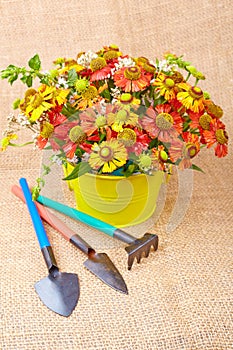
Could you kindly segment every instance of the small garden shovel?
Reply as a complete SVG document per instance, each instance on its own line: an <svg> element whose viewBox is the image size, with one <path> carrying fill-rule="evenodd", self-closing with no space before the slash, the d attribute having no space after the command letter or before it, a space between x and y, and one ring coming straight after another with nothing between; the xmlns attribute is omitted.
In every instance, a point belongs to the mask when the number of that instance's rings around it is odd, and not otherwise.
<svg viewBox="0 0 233 350"><path fill-rule="evenodd" d="M99 253L94 250L85 240L70 228L61 220L44 206L37 202L35 202L38 211L41 218L45 221L52 227L62 234L63 237L70 242L77 248L81 250L88 258L84 263L84 266L98 278L103 282L115 290L123 293L128 294L128 290L125 282L122 276L119 271L110 259L107 254L103 253ZM11 191L20 199L25 202L22 191L19 186L13 185Z"/></svg>
<svg viewBox="0 0 233 350"><path fill-rule="evenodd" d="M80 294L80 290L78 276L73 273L68 273L60 272L58 267L49 241L45 230L35 204L32 200L31 194L27 182L25 178L21 178L19 181L21 187L24 194L25 199L33 224L39 243L41 250L49 272L49 275L35 284L35 289L40 298L45 305L54 312L66 317L70 315L76 306Z"/></svg>

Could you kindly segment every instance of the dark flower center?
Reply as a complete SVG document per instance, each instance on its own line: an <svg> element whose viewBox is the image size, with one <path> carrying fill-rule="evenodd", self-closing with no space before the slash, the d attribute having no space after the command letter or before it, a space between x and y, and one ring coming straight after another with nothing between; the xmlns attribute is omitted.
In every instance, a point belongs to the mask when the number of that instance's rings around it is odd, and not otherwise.
<svg viewBox="0 0 233 350"><path fill-rule="evenodd" d="M101 70L103 68L107 65L106 60L102 57L98 57L94 59L90 62L90 67L93 72L98 71L96 70Z"/></svg>
<svg viewBox="0 0 233 350"><path fill-rule="evenodd" d="M106 162L107 162L111 160L112 160L114 153L112 149L108 146L104 146L100 148L99 154L100 158Z"/></svg>
<svg viewBox="0 0 233 350"><path fill-rule="evenodd" d="M70 140L74 143L80 144L84 142L86 139L86 135L80 126L75 126L70 130L69 135Z"/></svg>
<svg viewBox="0 0 233 350"><path fill-rule="evenodd" d="M156 124L159 129L164 130L169 130L173 124L174 121L173 118L170 114L166 113L161 113L156 116Z"/></svg>
<svg viewBox="0 0 233 350"><path fill-rule="evenodd" d="M139 67L137 66L131 66L133 67L129 67L125 69L124 74L125 78L129 79L130 80L137 80L139 79L141 75L141 71Z"/></svg>
<svg viewBox="0 0 233 350"><path fill-rule="evenodd" d="M189 93L192 98L195 99L201 99L199 98L203 97L203 93L201 89L199 87L193 86L195 87L191 87L189 90Z"/></svg>
<svg viewBox="0 0 233 350"><path fill-rule="evenodd" d="M222 129L217 129L219 130L216 130L215 134L217 142L220 144L224 144L228 142L228 136L226 131Z"/></svg>

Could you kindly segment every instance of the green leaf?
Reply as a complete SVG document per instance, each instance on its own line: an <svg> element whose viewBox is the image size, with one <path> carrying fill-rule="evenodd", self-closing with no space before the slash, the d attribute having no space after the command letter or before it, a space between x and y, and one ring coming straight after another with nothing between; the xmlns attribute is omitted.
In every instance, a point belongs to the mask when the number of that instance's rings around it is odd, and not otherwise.
<svg viewBox="0 0 233 350"><path fill-rule="evenodd" d="M191 169L193 169L199 171L203 173L205 173L201 168L193 164L192 163Z"/></svg>
<svg viewBox="0 0 233 350"><path fill-rule="evenodd" d="M7 79L12 73L10 70L6 69L7 70L2 70L1 73L1 79Z"/></svg>
<svg viewBox="0 0 233 350"><path fill-rule="evenodd" d="M69 117L69 121L74 120L79 120L79 111L69 105L64 105L62 109L62 114L64 114L68 119Z"/></svg>
<svg viewBox="0 0 233 350"><path fill-rule="evenodd" d="M157 98L155 96L154 103L154 107L160 104L163 104L165 100L163 96L161 96Z"/></svg>
<svg viewBox="0 0 233 350"><path fill-rule="evenodd" d="M106 99L108 101L112 100L111 99L111 95L108 89L107 89L103 90L103 91L100 95Z"/></svg>
<svg viewBox="0 0 233 350"><path fill-rule="evenodd" d="M127 168L126 170L122 171L122 174L126 177L128 177L132 175L138 168L139 167L135 164L130 164Z"/></svg>
<svg viewBox="0 0 233 350"><path fill-rule="evenodd" d="M68 82L69 86L73 86L74 84L77 79L77 73L75 69L74 68L68 71Z"/></svg>
<svg viewBox="0 0 233 350"><path fill-rule="evenodd" d="M19 108L20 100L21 102L20 98L17 98L13 103L12 108L13 106L14 111L15 110Z"/></svg>
<svg viewBox="0 0 233 350"><path fill-rule="evenodd" d="M144 98L145 104L145 105L147 108L150 107L150 101L149 103L148 99Z"/></svg>
<svg viewBox="0 0 233 350"><path fill-rule="evenodd" d="M43 84L45 84L49 86L50 84L49 76L41 76L43 77L38 77L40 78L40 82Z"/></svg>
<svg viewBox="0 0 233 350"><path fill-rule="evenodd" d="M15 73L10 76L8 80L8 82L12 85L14 81L16 81L18 78L18 73L15 72Z"/></svg>
<svg viewBox="0 0 233 350"><path fill-rule="evenodd" d="M32 77L30 74L28 77L27 75L26 81L25 81L27 86L30 87L32 86Z"/></svg>
<svg viewBox="0 0 233 350"><path fill-rule="evenodd" d="M28 62L29 67L34 70L40 70L41 66L41 62L38 54L37 54L31 58Z"/></svg>
<svg viewBox="0 0 233 350"><path fill-rule="evenodd" d="M72 180L83 175L89 171L91 170L91 168L89 164L84 162L81 162L75 166L73 170L67 177L63 178L63 180Z"/></svg>
<svg viewBox="0 0 233 350"><path fill-rule="evenodd" d="M51 168L48 166L44 164L43 163L43 168L44 172L43 170L43 176L49 174L51 172Z"/></svg>

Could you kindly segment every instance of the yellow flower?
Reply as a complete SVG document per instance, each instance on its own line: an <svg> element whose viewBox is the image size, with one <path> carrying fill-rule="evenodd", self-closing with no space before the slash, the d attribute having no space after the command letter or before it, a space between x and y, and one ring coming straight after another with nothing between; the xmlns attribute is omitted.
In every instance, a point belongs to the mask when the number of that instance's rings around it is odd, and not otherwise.
<svg viewBox="0 0 233 350"><path fill-rule="evenodd" d="M65 63L64 68L63 66L60 70L59 68L59 74L62 75L68 72L69 70L74 69L78 73L84 69L85 67L82 66L78 64L75 60L71 59L66 59L61 63Z"/></svg>
<svg viewBox="0 0 233 350"><path fill-rule="evenodd" d="M2 139L1 142L0 152L1 151L5 151L10 144L11 144L11 140L14 140L18 138L16 134L12 133Z"/></svg>
<svg viewBox="0 0 233 350"><path fill-rule="evenodd" d="M67 101L67 97L70 91L69 89L56 89L54 93L53 101L58 103L58 105L62 105L63 104Z"/></svg>
<svg viewBox="0 0 233 350"><path fill-rule="evenodd" d="M168 76L165 75L161 73L155 80L153 84L153 86L156 86L156 91L158 90L162 96L164 96L167 101L168 99L168 101L175 98L176 97L177 89L176 85L172 77Z"/></svg>
<svg viewBox="0 0 233 350"><path fill-rule="evenodd" d="M33 122L40 118L41 114L46 111L55 106L55 102L53 102L54 92L56 91L55 87L53 87L45 85L41 85L38 89L38 90L34 95L30 96L28 103L27 101L27 106L25 112L31 122Z"/></svg>
<svg viewBox="0 0 233 350"><path fill-rule="evenodd" d="M177 85L179 86L178 87L185 91L178 92L177 97L177 98L186 108L191 110L197 113L203 110L204 108L204 103L203 105L204 99L204 95L202 91L199 87L195 86L191 86L186 83L181 83Z"/></svg>
<svg viewBox="0 0 233 350"><path fill-rule="evenodd" d="M96 142L92 147L92 153L90 154L89 163L93 170L98 170L101 168L103 173L110 173L114 171L116 169L122 166L126 163L127 157L127 152L125 146L121 143L114 139L110 139L109 141L105 141L100 144L102 145L98 145Z"/></svg>
<svg viewBox="0 0 233 350"><path fill-rule="evenodd" d="M107 117L108 123L114 131L119 132L123 131L123 126L125 125L137 126L138 122L138 115L130 111L130 105L123 105L122 104L123 108L119 110L115 113L112 112L108 113Z"/></svg>
<svg viewBox="0 0 233 350"><path fill-rule="evenodd" d="M75 101L76 100L72 105L72 107L76 107L78 109L83 110L89 107L92 107L94 103L95 103L98 101L99 97L98 91L95 86L89 85L81 94L74 96Z"/></svg>

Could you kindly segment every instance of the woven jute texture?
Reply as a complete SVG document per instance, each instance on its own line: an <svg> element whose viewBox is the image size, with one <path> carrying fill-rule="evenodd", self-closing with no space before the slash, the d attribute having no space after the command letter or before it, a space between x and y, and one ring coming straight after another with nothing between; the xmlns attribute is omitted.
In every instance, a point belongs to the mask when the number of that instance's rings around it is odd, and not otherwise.
<svg viewBox="0 0 233 350"><path fill-rule="evenodd" d="M34 290L34 283L48 275L26 207L10 192L12 184L17 184L20 177L26 177L31 186L41 171L42 154L28 147L21 149L11 148L8 152L0 154L0 273L0 350L132 350L224 350L233 349L233 328L232 324L233 300L232 263L233 231L233 186L232 176L233 102L232 35L233 9L231 0L160 0L156 1L148 0L71 0L67 2L59 0L0 0L0 70L10 64L25 65L26 61L36 53L40 55L44 69L49 69L52 61L60 56L73 57L80 51L95 50L112 43L118 44L123 52L138 56L159 57L167 50L182 55L206 75L205 89L209 91L215 103L223 107L230 139L229 154L225 159L216 159L212 152L202 152L196 163L206 172L191 174L187 176L175 173L159 198L160 213L150 226L150 231L159 234L159 249L128 271L125 244L115 241L101 233L66 219L98 252L106 252L121 272L128 286L129 296L119 293L105 285L82 266L86 257L46 224L46 229L61 271L78 273L81 289L78 305L70 317L64 318L48 310L41 302ZM17 82L12 90L5 81L0 81L0 130L6 126L6 116L10 110L12 101L22 93L22 87ZM72 197L60 179L47 184L44 190L46 194L56 193L72 205ZM29 135L25 132L21 135L23 141ZM141 232L130 231L139 237Z"/></svg>

